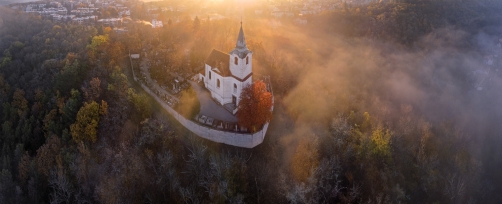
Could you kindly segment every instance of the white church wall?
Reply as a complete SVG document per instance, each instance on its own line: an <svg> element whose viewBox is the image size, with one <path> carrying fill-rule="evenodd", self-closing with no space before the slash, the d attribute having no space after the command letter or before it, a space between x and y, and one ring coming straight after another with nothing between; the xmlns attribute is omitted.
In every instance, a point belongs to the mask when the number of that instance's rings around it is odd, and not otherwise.
<svg viewBox="0 0 502 204"><path fill-rule="evenodd" d="M245 87L251 84L253 80L253 78L252 76L247 79L247 80L242 82L234 78L232 78L232 94L237 98L237 102L236 105L239 104L240 99L242 91ZM237 86L237 90L235 93L233 90L233 84L236 84Z"/></svg>
<svg viewBox="0 0 502 204"><path fill-rule="evenodd" d="M248 53L247 57L249 57L248 63L246 66L245 62L246 64L246 58L243 59L243 65L245 66L244 69L243 74L245 75L242 77L245 77L249 75L251 72L252 74L252 53Z"/></svg>
<svg viewBox="0 0 502 204"><path fill-rule="evenodd" d="M208 89L212 88L211 83L212 78L214 77L211 76L210 78L209 75L211 75L209 73L211 69L212 68L208 65L206 65L205 68L205 77L206 75L204 83L207 89ZM212 72L211 74L212 75Z"/></svg>
<svg viewBox="0 0 502 204"><path fill-rule="evenodd" d="M224 98L224 102L223 104L231 103L232 101L232 92L233 82L232 77L225 77L224 82L223 80L224 95L223 93Z"/></svg>
<svg viewBox="0 0 502 204"><path fill-rule="evenodd" d="M249 57L248 62L248 64L246 64L246 58L242 59L237 56L238 55L232 54L230 56L230 69L233 75L239 78L243 79L247 76L252 72L252 53L248 53L247 57ZM238 63L239 64L235 65L235 57L239 58L238 59Z"/></svg>
<svg viewBox="0 0 502 204"><path fill-rule="evenodd" d="M206 82L205 83L206 88L211 92L211 96L217 101L222 104L224 104L223 101L224 101L223 94L223 87L221 87L221 85L223 77L222 77L217 73L213 71L211 71L211 67L208 65L206 65L206 76L208 77L205 77ZM218 78L220 81L220 88L217 87L217 82ZM208 76L211 75L211 77Z"/></svg>
<svg viewBox="0 0 502 204"><path fill-rule="evenodd" d="M238 104L240 100L240 96L243 88L248 85L252 84L252 76L247 79L246 81L242 82L238 80L233 77L222 77L217 73L211 70L211 78L209 78L209 72L212 68L206 64L206 77L204 77L205 83L206 88L210 91L213 98L217 101L222 104L232 103L232 96L235 96L237 100L235 104ZM217 83L218 78L220 81L220 88L218 88ZM237 89L234 93L234 84L237 84Z"/></svg>

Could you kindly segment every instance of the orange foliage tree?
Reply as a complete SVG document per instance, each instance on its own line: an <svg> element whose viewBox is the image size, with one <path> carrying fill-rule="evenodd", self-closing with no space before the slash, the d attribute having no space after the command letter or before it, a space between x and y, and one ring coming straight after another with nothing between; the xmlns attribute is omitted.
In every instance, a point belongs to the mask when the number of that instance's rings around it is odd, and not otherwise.
<svg viewBox="0 0 502 204"><path fill-rule="evenodd" d="M272 112L271 108L273 105L272 94L266 90L266 84L260 80L255 82L251 85L244 88L241 94L240 99L238 106L239 109L237 113L237 117L239 121L239 125L246 127L251 132L256 132L261 126L270 121L272 116Z"/></svg>

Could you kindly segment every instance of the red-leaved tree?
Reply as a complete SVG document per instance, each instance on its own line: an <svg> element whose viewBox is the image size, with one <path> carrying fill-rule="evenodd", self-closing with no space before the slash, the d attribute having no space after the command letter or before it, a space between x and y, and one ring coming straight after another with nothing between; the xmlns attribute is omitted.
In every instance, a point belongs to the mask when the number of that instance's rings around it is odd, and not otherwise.
<svg viewBox="0 0 502 204"><path fill-rule="evenodd" d="M244 88L241 94L240 99L238 106L239 109L237 113L237 117L239 121L239 125L246 127L250 132L255 132L271 119L272 115L271 107L273 107L272 94L266 90L266 84L260 80L255 82L251 85Z"/></svg>

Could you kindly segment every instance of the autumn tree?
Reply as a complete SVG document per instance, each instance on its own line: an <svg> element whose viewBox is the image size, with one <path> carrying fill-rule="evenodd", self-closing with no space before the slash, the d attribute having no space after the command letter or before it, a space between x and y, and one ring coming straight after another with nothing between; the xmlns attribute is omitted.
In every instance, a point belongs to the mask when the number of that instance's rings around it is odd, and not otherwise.
<svg viewBox="0 0 502 204"><path fill-rule="evenodd" d="M74 140L78 142L79 141L90 141L95 142L97 138L97 128L100 120L99 115L100 108L99 104L94 101L90 103L85 103L83 107L78 111L75 123L70 126L71 134Z"/></svg>
<svg viewBox="0 0 502 204"><path fill-rule="evenodd" d="M100 96L102 91L100 85L101 87L101 81L98 77L94 77L89 83L89 88L82 88L84 92L84 95L87 100L97 100Z"/></svg>
<svg viewBox="0 0 502 204"><path fill-rule="evenodd" d="M12 107L17 109L17 111L20 117L24 116L25 115L27 110L28 110L28 102L25 98L25 93L24 91L20 89L16 89L13 96Z"/></svg>
<svg viewBox="0 0 502 204"><path fill-rule="evenodd" d="M96 59L99 54L105 47L109 45L109 40L108 36L104 35L100 35L98 36L94 36L92 40L91 44L87 45L88 52L88 54L92 62L92 60Z"/></svg>
<svg viewBox="0 0 502 204"><path fill-rule="evenodd" d="M376 156L386 159L390 158L391 154L391 145L390 147L391 141L390 142L391 137L391 133L388 129L386 130L385 130L381 128L377 128L372 132L371 137L371 153Z"/></svg>
<svg viewBox="0 0 502 204"><path fill-rule="evenodd" d="M197 97L195 90L191 87L189 89L182 91L180 99L179 107L177 108L179 113L185 117L186 118L193 118L200 110L200 103Z"/></svg>
<svg viewBox="0 0 502 204"><path fill-rule="evenodd" d="M101 103L100 110L99 114L103 116L107 116L108 114L108 103L106 101L102 100Z"/></svg>
<svg viewBox="0 0 502 204"><path fill-rule="evenodd" d="M141 117L141 119L144 119L149 118L152 112L151 107L148 100L147 96L143 94L138 94L131 88L129 88L127 92L128 94L128 99L134 106L137 111Z"/></svg>
<svg viewBox="0 0 502 204"><path fill-rule="evenodd" d="M294 154L292 160L291 166L293 175L296 181L303 182L307 181L308 178L311 174L312 170L316 168L319 164L318 142L318 138L315 134L311 136L307 136L302 138L297 146Z"/></svg>
<svg viewBox="0 0 502 204"><path fill-rule="evenodd" d="M266 88L266 84L260 80L255 82L251 85L244 88L242 92L240 97L240 101L238 105L238 111L237 116L240 125L246 127L250 132L255 132L271 119L272 115L272 111L271 109L273 105L272 93L268 92Z"/></svg>
<svg viewBox="0 0 502 204"><path fill-rule="evenodd" d="M37 168L38 172L45 176L49 176L50 170L56 166L56 157L59 155L60 151L62 145L60 139L56 136L54 135L49 138L47 142L37 150L37 155L35 159L35 161Z"/></svg>

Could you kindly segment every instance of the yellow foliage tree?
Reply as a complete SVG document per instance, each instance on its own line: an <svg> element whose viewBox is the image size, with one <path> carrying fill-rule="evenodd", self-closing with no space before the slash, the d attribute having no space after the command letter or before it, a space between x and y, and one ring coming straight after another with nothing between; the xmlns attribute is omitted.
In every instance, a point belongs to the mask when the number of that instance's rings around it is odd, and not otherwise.
<svg viewBox="0 0 502 204"><path fill-rule="evenodd" d="M305 137L301 139L299 143L293 156L293 160L291 164L292 166L292 172L295 179L300 182L305 182L311 174L311 171L319 165L318 141L317 136L313 135L315 136L309 137Z"/></svg>
<svg viewBox="0 0 502 204"><path fill-rule="evenodd" d="M376 156L384 158L389 158L391 155L391 146L390 148L391 140L390 142L391 137L391 133L388 129L386 130L385 130L381 128L378 128L373 131L370 140L371 138L371 153Z"/></svg>
<svg viewBox="0 0 502 204"><path fill-rule="evenodd" d="M108 105L106 101L103 100L101 101L100 112L99 111L100 115L107 116L108 114Z"/></svg>
<svg viewBox="0 0 502 204"><path fill-rule="evenodd" d="M90 141L95 142L97 138L97 128L99 123L99 119L100 108L99 104L94 101L90 103L85 103L83 107L81 107L77 114L76 122L70 126L70 129L72 137L76 142L85 141Z"/></svg>
<svg viewBox="0 0 502 204"><path fill-rule="evenodd" d="M129 88L127 92L129 101L132 102L134 106L138 112L141 116L142 119L146 119L146 118L150 117L150 116L152 112L151 106L149 103L147 96L143 94L136 94L134 90L131 88Z"/></svg>

